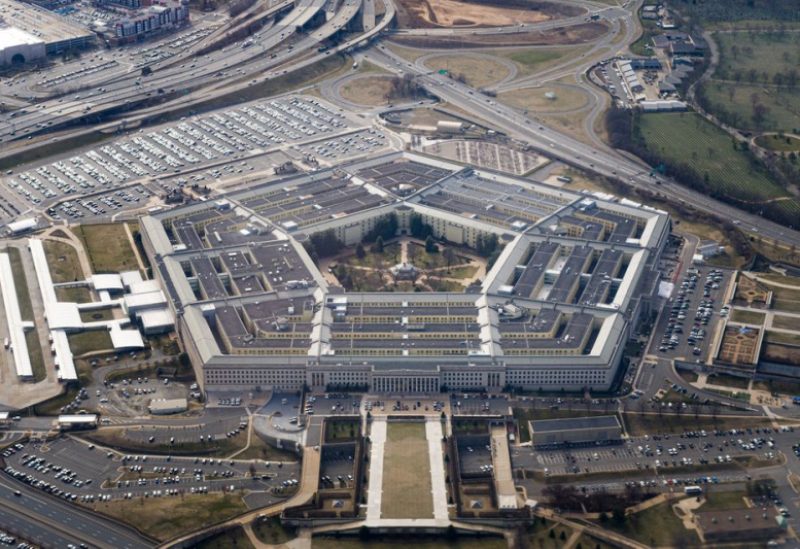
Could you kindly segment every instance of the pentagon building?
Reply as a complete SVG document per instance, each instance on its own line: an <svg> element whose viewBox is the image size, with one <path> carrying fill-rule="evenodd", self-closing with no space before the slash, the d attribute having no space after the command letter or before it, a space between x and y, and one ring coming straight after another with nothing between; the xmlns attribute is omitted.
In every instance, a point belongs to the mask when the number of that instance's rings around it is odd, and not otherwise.
<svg viewBox="0 0 800 549"><path fill-rule="evenodd" d="M649 312L659 281L658 262L671 228L668 214L627 200L582 194L402 152L393 153L286 178L227 195L224 200L201 202L144 217L141 221L144 246L178 320L177 328L205 389L261 387L292 390L302 388L361 387L377 393L425 393L459 389L498 391L516 387L531 390L605 390L614 384L620 369L623 348L640 316ZM504 248L480 285L464 293L345 292L320 272L303 246L313 234L331 229L347 246L357 244L379 220L394 214L400 235L408 234L412 213L432 227L434 236L452 243L474 247L478 238L495 234Z"/></svg>

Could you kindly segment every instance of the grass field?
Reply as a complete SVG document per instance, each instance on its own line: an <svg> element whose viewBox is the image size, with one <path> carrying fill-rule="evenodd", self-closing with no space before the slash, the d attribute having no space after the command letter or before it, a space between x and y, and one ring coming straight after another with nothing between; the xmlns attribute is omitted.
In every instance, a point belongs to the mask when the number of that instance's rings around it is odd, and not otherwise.
<svg viewBox="0 0 800 549"><path fill-rule="evenodd" d="M703 86L703 93L710 105L711 111L719 114L721 110L723 118L735 126L750 129L789 130L800 127L800 90L796 68L800 62L800 34L791 32L785 33L755 32L737 32L715 33L714 38L720 51L720 60L712 79ZM766 107L761 120L755 114L758 103Z"/></svg>
<svg viewBox="0 0 800 549"><path fill-rule="evenodd" d="M630 436L642 436L646 434L661 433L681 433L685 431L702 429L709 430L717 429L726 430L743 427L752 428L771 425L771 420L764 418L732 418L719 415L716 419L706 416L695 418L691 410L687 409L683 414L677 415L673 412L665 411L661 417L657 414L639 414L628 412L624 414L625 423Z"/></svg>
<svg viewBox="0 0 800 549"><path fill-rule="evenodd" d="M739 309L733 309L731 313L730 320L736 322L744 323L746 324L763 325L766 314L764 313Z"/></svg>
<svg viewBox="0 0 800 549"><path fill-rule="evenodd" d="M797 290L775 286L769 286L773 293L773 309L794 312L800 312L800 289Z"/></svg>
<svg viewBox="0 0 800 549"><path fill-rule="evenodd" d="M390 76L365 76L351 80L341 88L341 95L345 99L359 105L374 106L383 106L389 103L387 96L392 87L392 80Z"/></svg>
<svg viewBox="0 0 800 549"><path fill-rule="evenodd" d="M239 496L232 494L211 493L202 495L186 494L179 497L116 499L109 502L97 503L90 505L92 509L111 516L133 525L151 537L163 541L182 535L198 528L198 525L209 526L245 512L247 507Z"/></svg>
<svg viewBox="0 0 800 549"><path fill-rule="evenodd" d="M81 311L80 314L81 320L84 322L107 321L115 319L114 318L113 308L104 308L102 309L94 309L90 311Z"/></svg>
<svg viewBox="0 0 800 549"><path fill-rule="evenodd" d="M768 135L763 135L756 138L755 143L759 146L769 150L780 152L785 152L800 151L800 138L790 135L785 135L772 134Z"/></svg>
<svg viewBox="0 0 800 549"><path fill-rule="evenodd" d="M516 64L518 72L517 78L531 75L542 71L572 57L576 57L586 50L584 47L576 46L577 47L553 48L539 48L535 47L531 48L488 50L484 52L510 60Z"/></svg>
<svg viewBox="0 0 800 549"><path fill-rule="evenodd" d="M742 389L747 389L749 386L749 380L745 378L724 374L710 374L707 379L708 383L715 385L720 385Z"/></svg>
<svg viewBox="0 0 800 549"><path fill-rule="evenodd" d="M521 88L499 94L498 98L503 102L520 109L525 109L537 112L565 112L582 108L588 104L589 99L586 93L579 88L557 85L548 85L536 88ZM549 92L555 93L555 99L549 99L544 95Z"/></svg>
<svg viewBox="0 0 800 549"><path fill-rule="evenodd" d="M620 525L616 524L613 520L608 522L605 526L626 536L634 539L651 547L664 547L668 546L679 547L695 546L700 542L694 530L687 530L672 509L672 503L668 502L650 508L637 514L626 517L624 523Z"/></svg>
<svg viewBox="0 0 800 549"><path fill-rule="evenodd" d="M59 287L55 288L56 297L60 301L65 302L88 303L93 301L91 291L86 287L77 286L79 287Z"/></svg>
<svg viewBox="0 0 800 549"><path fill-rule="evenodd" d="M383 480L383 493L381 509L381 518L433 518L432 488L430 474L430 467L424 422L389 422L387 428L387 438L384 455Z"/></svg>
<svg viewBox="0 0 800 549"><path fill-rule="evenodd" d="M53 283L70 282L84 279L85 277L80 265L77 253L73 247L66 243L50 240L44 240L43 245Z"/></svg>
<svg viewBox="0 0 800 549"><path fill-rule="evenodd" d="M772 327L780 329L793 330L800 330L800 318L781 315L775 314L772 321Z"/></svg>
<svg viewBox="0 0 800 549"><path fill-rule="evenodd" d="M70 348L75 356L79 356L87 353L99 351L114 350L108 330L99 330L88 330L81 332L68 334L68 340Z"/></svg>
<svg viewBox="0 0 800 549"><path fill-rule="evenodd" d="M430 58L425 61L425 65L430 69L436 71L444 69L452 75L463 75L467 83L472 87L479 88L496 84L511 74L508 68L502 63L487 57L455 54L442 54Z"/></svg>
<svg viewBox="0 0 800 549"><path fill-rule="evenodd" d="M21 257L20 252L17 248L10 247L2 251L8 254L11 267L20 311L21 319L30 321L34 321L34 315L24 267Z"/></svg>
<svg viewBox="0 0 800 549"><path fill-rule="evenodd" d="M707 488L705 496L706 500L701 507L699 511L724 511L740 509L746 507L744 500L746 494L743 490L727 491L716 491L711 488Z"/></svg>
<svg viewBox="0 0 800 549"><path fill-rule="evenodd" d="M790 131L800 125L800 91L781 87L759 84L737 83L712 79L703 85L702 92L709 103L709 110L714 114L720 115L722 119L734 125L745 129L777 131ZM764 111L763 122L753 118L754 104L761 104L766 106L768 110Z"/></svg>
<svg viewBox="0 0 800 549"><path fill-rule="evenodd" d="M44 380L46 377L46 371L41 343L38 333L35 329L24 332L30 361L33 373L33 378L36 382Z"/></svg>
<svg viewBox="0 0 800 549"><path fill-rule="evenodd" d="M185 455L198 455L210 457L226 457L245 447L247 440L246 432L241 432L233 437L213 440L212 442L177 442L173 444L152 444L140 439L126 436L126 428L113 428L99 430L87 434L86 438L95 442L129 452L146 452L154 454ZM289 461L294 461L298 458L292 454L265 444L258 436L253 435L250 449L236 457L243 459L255 459Z"/></svg>
<svg viewBox="0 0 800 549"><path fill-rule="evenodd" d="M783 210L788 216L800 216L800 202L771 180L763 169L752 165L744 152L734 149L728 135L695 113L657 113L644 115L637 119L642 141L649 150L675 165L686 165L700 177L714 192L728 196L729 200L747 205L771 203L771 208Z"/></svg>
<svg viewBox="0 0 800 549"><path fill-rule="evenodd" d="M139 268L124 225L120 223L112 224L80 225L74 231L83 243L92 265L93 272L98 273L110 272L115 273L128 270L135 270Z"/></svg>
<svg viewBox="0 0 800 549"><path fill-rule="evenodd" d="M781 344L796 345L800 346L800 334L792 334L780 332L766 331L764 340L768 343L774 343Z"/></svg>

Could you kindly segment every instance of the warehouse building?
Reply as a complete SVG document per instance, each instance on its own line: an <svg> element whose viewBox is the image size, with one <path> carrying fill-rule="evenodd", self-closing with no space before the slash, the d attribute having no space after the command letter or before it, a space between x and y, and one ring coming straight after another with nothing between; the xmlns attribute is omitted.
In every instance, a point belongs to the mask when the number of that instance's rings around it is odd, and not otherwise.
<svg viewBox="0 0 800 549"><path fill-rule="evenodd" d="M622 441L622 428L617 415L595 416L573 418L566 418L532 421L531 426L533 446L537 448L554 448L566 446L587 446L617 444Z"/></svg>
<svg viewBox="0 0 800 549"><path fill-rule="evenodd" d="M433 393L448 389L499 391L514 387L536 390L607 390L616 380L624 346L641 314L648 312L658 287L657 264L671 227L666 213L626 200L592 197L398 151L309 174L293 175L231 195L237 208L219 208L213 203L197 203L141 218L143 243L200 383L205 388L265 388L286 389L367 386L371 391L389 394ZM473 248L490 237L497 240L503 251L475 292L346 292L325 279L303 245L314 235L330 230L344 245L356 245L377 225L389 219L396 224L396 235L409 234L412 223L425 222L437 239Z"/></svg>

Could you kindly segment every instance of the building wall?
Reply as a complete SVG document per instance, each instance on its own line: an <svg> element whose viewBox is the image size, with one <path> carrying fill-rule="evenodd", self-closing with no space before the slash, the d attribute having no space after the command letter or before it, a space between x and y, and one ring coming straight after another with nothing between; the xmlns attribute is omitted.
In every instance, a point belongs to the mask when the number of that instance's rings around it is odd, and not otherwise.
<svg viewBox="0 0 800 549"><path fill-rule="evenodd" d="M43 43L39 43L37 44L23 44L0 49L0 65L11 65L14 61L14 57L17 55L21 55L24 59L24 63L29 63L46 57L45 44Z"/></svg>

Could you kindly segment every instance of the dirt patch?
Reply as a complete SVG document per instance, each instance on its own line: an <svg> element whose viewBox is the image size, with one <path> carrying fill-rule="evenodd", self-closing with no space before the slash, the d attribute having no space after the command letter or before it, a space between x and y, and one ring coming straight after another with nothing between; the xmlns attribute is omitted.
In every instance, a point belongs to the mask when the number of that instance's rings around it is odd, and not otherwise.
<svg viewBox="0 0 800 549"><path fill-rule="evenodd" d="M536 23L562 17L568 17L580 14L582 10L576 7L547 2L516 0L493 1L489 0L398 0L398 23L401 28L478 27L510 26L522 23Z"/></svg>
<svg viewBox="0 0 800 549"><path fill-rule="evenodd" d="M342 86L340 92L343 98L355 104L369 106L379 106L388 104L387 96L392 86L391 81L393 80L388 76L366 76L350 80Z"/></svg>
<svg viewBox="0 0 800 549"><path fill-rule="evenodd" d="M555 29L533 32L498 34L476 36L472 35L458 34L442 36L429 36L397 35L392 37L392 41L402 46L425 49L479 48L484 47L512 47L546 45L560 45L579 44L592 41L602 36L608 32L609 28L605 23L593 22L574 26L564 29Z"/></svg>

